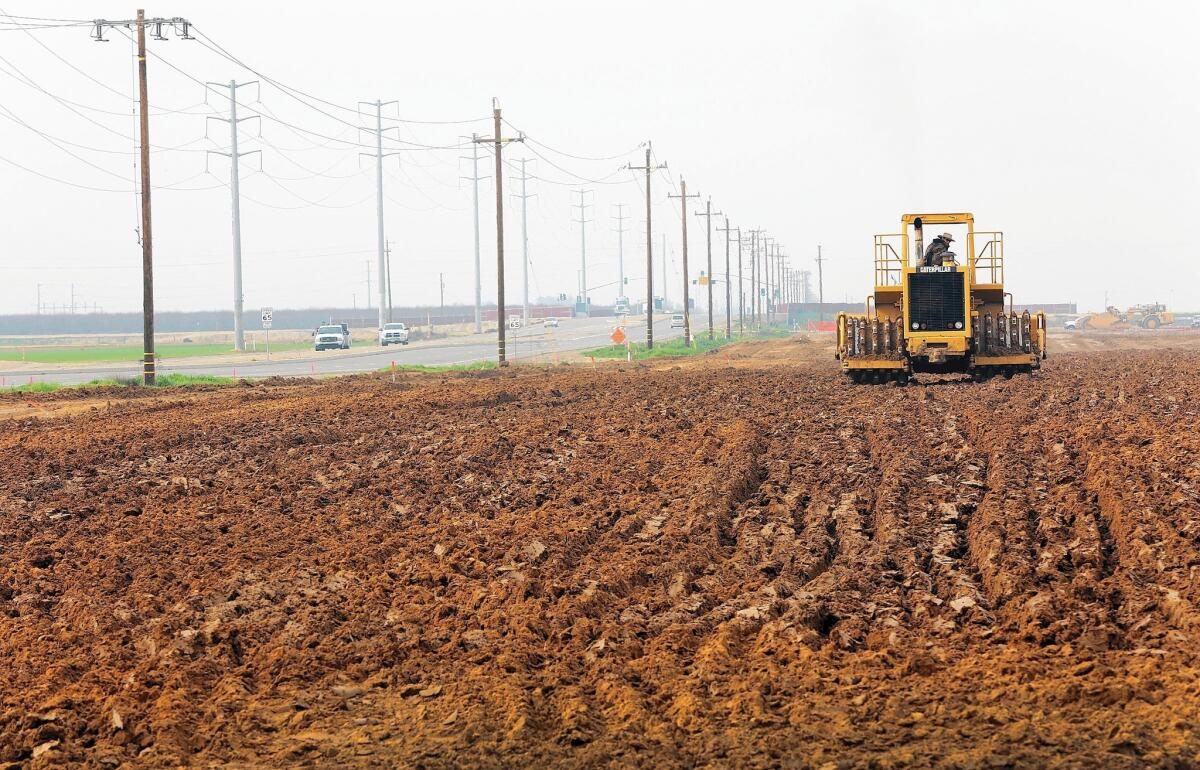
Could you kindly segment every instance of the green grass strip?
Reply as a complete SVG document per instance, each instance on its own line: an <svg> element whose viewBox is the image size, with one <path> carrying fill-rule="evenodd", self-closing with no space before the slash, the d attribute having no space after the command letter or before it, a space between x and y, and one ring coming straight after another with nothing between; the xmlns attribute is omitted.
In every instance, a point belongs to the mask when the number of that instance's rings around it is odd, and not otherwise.
<svg viewBox="0 0 1200 770"><path fill-rule="evenodd" d="M68 385L51 382L37 382L3 388L0 392L33 393L51 392L66 388L119 387L142 387L142 380L138 377L117 377L92 380L81 384ZM194 385L216 385L231 384L236 382L234 378L206 375L173 374L157 375L153 388L164 388Z"/></svg>
<svg viewBox="0 0 1200 770"><path fill-rule="evenodd" d="M786 338L792 333L784 328L772 327L755 332L748 332L743 336L735 336L729 339L721 337L709 341L706 331L694 336L692 346L685 346L681 337L663 341L657 341L652 349L647 350L644 343L634 342L629 346L633 359L640 360L663 357L672 357L696 355L719 349L735 342L760 339ZM581 356L602 359L626 359L626 349L624 345L613 345L582 351Z"/></svg>
<svg viewBox="0 0 1200 770"><path fill-rule="evenodd" d="M410 364L398 364L394 367L396 372L442 372L488 370L498 368L497 361L481 360L472 362L440 365ZM382 373L388 373L394 370L389 366L377 370Z"/></svg>
<svg viewBox="0 0 1200 770"><path fill-rule="evenodd" d="M64 346L12 347L0 349L0 360L40 363L134 362L140 363L142 359L142 349L140 345L103 345L78 347ZM156 354L161 359L224 355L265 355L265 346L260 342L257 350L248 350L244 353L238 353L228 344L197 344L189 343L156 345ZM271 349L276 352L312 348L312 342L282 342L272 344Z"/></svg>

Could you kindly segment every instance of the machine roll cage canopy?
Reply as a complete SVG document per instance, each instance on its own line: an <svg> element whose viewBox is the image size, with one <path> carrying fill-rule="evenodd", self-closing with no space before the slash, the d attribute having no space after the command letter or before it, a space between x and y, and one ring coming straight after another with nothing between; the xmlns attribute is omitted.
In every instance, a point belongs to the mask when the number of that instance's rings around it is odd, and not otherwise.
<svg viewBox="0 0 1200 770"><path fill-rule="evenodd" d="M899 287L905 269L914 267L910 253L910 232L919 220L923 231L926 225L965 224L967 228L966 244L967 260L967 270L972 284L981 288L1001 288L1004 281L1003 233L999 231L975 231L972 213L929 213L925 214L905 214L901 217L902 231L898 233L876 234L874 246L875 268L875 283L877 288ZM976 251L976 235L986 238L980 249Z"/></svg>

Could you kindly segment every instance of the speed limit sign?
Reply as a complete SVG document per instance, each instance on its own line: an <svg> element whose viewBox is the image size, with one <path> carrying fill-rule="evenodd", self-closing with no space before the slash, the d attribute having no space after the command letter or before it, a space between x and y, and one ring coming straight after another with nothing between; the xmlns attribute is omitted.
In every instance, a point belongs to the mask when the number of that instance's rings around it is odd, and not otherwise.
<svg viewBox="0 0 1200 770"><path fill-rule="evenodd" d="M265 329L270 329L272 325L273 315L273 310L270 308L264 308L261 312L262 327Z"/></svg>

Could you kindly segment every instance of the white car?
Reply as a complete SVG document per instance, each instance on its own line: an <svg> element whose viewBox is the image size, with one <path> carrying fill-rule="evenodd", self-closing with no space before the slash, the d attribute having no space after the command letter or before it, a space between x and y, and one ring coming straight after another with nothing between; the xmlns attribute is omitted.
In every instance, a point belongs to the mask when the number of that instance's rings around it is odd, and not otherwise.
<svg viewBox="0 0 1200 770"><path fill-rule="evenodd" d="M680 313L676 313L672 315L670 323L670 328L683 328L685 324L684 314Z"/></svg>
<svg viewBox="0 0 1200 770"><path fill-rule="evenodd" d="M544 321L544 327L549 328L558 328L560 324L559 323L559 319L556 317L547 317Z"/></svg>
<svg viewBox="0 0 1200 770"><path fill-rule="evenodd" d="M347 324L340 324L336 325L322 325L314 332L314 350L319 351L329 349L349 349L351 345L350 333Z"/></svg>
<svg viewBox="0 0 1200 770"><path fill-rule="evenodd" d="M404 323L396 322L394 323L386 323L379 331L379 345L386 346L390 344L396 344L407 345L409 341L410 331Z"/></svg>

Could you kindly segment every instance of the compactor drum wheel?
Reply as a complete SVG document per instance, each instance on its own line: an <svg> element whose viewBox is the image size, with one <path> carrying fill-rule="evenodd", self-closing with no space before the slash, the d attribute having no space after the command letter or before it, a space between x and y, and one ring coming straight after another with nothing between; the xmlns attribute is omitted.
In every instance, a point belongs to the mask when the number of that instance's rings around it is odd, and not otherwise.
<svg viewBox="0 0 1200 770"><path fill-rule="evenodd" d="M847 377L853 384L872 384L876 385L887 384L894 382L901 386L908 385L911 379L910 373L904 370L887 368L888 369L849 369L845 371Z"/></svg>

